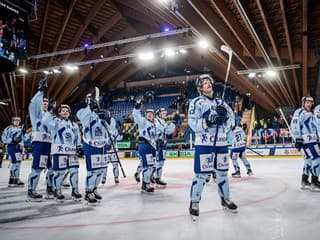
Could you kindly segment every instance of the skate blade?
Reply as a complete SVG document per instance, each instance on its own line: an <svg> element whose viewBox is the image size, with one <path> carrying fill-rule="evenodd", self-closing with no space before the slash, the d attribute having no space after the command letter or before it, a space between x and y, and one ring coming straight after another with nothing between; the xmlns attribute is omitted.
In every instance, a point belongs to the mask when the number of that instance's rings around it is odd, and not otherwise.
<svg viewBox="0 0 320 240"><path fill-rule="evenodd" d="M166 185L161 185L157 184L156 187L159 188L166 188L168 186Z"/></svg>
<svg viewBox="0 0 320 240"><path fill-rule="evenodd" d="M27 198L27 200L25 201L30 202L42 202L43 199L41 198L42 199L37 199Z"/></svg>
<svg viewBox="0 0 320 240"><path fill-rule="evenodd" d="M310 190L310 186L301 186L300 189L303 190Z"/></svg>
<svg viewBox="0 0 320 240"><path fill-rule="evenodd" d="M46 194L45 199L55 199L55 197L51 195L47 195Z"/></svg>
<svg viewBox="0 0 320 240"><path fill-rule="evenodd" d="M147 194L151 194L151 196L154 192L155 191L150 191L150 192L143 190L141 190L141 193Z"/></svg>
<svg viewBox="0 0 320 240"><path fill-rule="evenodd" d="M72 200L76 202L81 202L83 200L81 198L79 199L72 197Z"/></svg>
<svg viewBox="0 0 320 240"><path fill-rule="evenodd" d="M312 189L311 187L310 191L313 192L320 192L320 189Z"/></svg>
<svg viewBox="0 0 320 240"><path fill-rule="evenodd" d="M56 199L54 200L58 203L64 203L65 199L59 200L61 199Z"/></svg>
<svg viewBox="0 0 320 240"><path fill-rule="evenodd" d="M238 175L236 176L232 176L232 178L240 178L242 177Z"/></svg>
<svg viewBox="0 0 320 240"><path fill-rule="evenodd" d="M94 203L89 203L87 200L85 203L86 205L96 207L98 204L98 202Z"/></svg>
<svg viewBox="0 0 320 240"><path fill-rule="evenodd" d="M238 209L230 209L226 207L223 207L223 211L224 210L227 212L235 214L238 213Z"/></svg>
<svg viewBox="0 0 320 240"><path fill-rule="evenodd" d="M196 222L199 216L191 215L190 213L190 217L193 222Z"/></svg>

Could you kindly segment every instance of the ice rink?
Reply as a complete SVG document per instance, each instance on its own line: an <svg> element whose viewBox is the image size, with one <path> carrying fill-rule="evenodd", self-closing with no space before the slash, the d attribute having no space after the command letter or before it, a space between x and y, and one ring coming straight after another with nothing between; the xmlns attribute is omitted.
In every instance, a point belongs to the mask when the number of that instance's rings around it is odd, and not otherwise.
<svg viewBox="0 0 320 240"><path fill-rule="evenodd" d="M320 215L320 193L314 193L307 190L300 190L300 180L303 163L303 159L295 158L288 159L264 158L254 159L250 158L254 175L250 177L246 177L246 172L241 161L242 178L230 178L231 199L240 207L237 214L226 212L221 207L215 183L211 181L205 187L200 205L200 216L196 222L192 221L188 213L190 185L193 177L193 163L192 159L180 160L166 160L163 178L168 182L168 187L164 189L158 189L151 195L140 192L140 185L135 182L133 176L138 160L126 160L122 162L128 178L120 178L120 184L115 186L111 170L111 165L109 165L108 177L106 185L100 187L99 192L103 197L102 203L95 207L86 205L83 201L77 204L70 199L71 189L62 189L69 199L63 203L58 203L53 200L44 200L39 203L26 201L27 185L23 188L8 188L8 161L4 162L3 166L0 170L0 240L11 240L48 239L52 240L67 239L88 240L95 239L137 239L141 240L176 239L217 239L264 239L268 240L283 239L319 239ZM21 179L26 182L30 169L31 161L22 162ZM85 163L81 160L80 173L80 192L84 195ZM43 173L39 185L39 193L45 193L45 179ZM230 166L229 176L234 168Z"/></svg>

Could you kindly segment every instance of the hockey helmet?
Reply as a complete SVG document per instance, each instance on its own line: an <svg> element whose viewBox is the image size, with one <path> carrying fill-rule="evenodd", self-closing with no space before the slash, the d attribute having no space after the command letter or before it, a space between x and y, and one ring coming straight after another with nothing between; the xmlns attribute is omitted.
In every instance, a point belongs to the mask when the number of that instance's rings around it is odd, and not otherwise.
<svg viewBox="0 0 320 240"><path fill-rule="evenodd" d="M65 104L61 104L58 109L58 113L60 113L64 107L65 108L68 109L69 114L71 114L71 109L69 105Z"/></svg>
<svg viewBox="0 0 320 240"><path fill-rule="evenodd" d="M154 110L152 109L146 109L145 111L145 115L150 112L154 114Z"/></svg>
<svg viewBox="0 0 320 240"><path fill-rule="evenodd" d="M12 117L11 121L12 119L12 122L19 120L17 121L21 121L21 118L17 116L13 117Z"/></svg>
<svg viewBox="0 0 320 240"><path fill-rule="evenodd" d="M201 74L196 80L195 84L198 91L200 94L200 91L202 87L203 81L206 79L208 79L210 82L213 88L214 82L214 81L210 74Z"/></svg>
<svg viewBox="0 0 320 240"><path fill-rule="evenodd" d="M47 102L48 104L48 98L43 98L43 102Z"/></svg>
<svg viewBox="0 0 320 240"><path fill-rule="evenodd" d="M160 118L161 118L161 114L163 113L167 113L167 110L165 108L161 108L156 111L156 116Z"/></svg>
<svg viewBox="0 0 320 240"><path fill-rule="evenodd" d="M303 104L307 101L313 102L311 103L314 104L314 100L313 97L308 96L304 96L303 98L302 96L302 104Z"/></svg>

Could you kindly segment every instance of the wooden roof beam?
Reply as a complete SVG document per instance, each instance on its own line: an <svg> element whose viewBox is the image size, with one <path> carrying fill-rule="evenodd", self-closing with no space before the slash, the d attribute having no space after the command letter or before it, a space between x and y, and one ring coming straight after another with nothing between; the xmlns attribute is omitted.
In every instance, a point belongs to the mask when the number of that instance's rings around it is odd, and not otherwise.
<svg viewBox="0 0 320 240"><path fill-rule="evenodd" d="M310 95L310 91L308 87L308 1L302 1L302 88L303 96L308 96Z"/></svg>
<svg viewBox="0 0 320 240"><path fill-rule="evenodd" d="M289 58L290 64L294 64L294 58L293 53L290 36L287 21L285 8L284 1L282 0L280 0L280 5L282 20L284 25L286 42L287 43ZM296 69L293 69L292 71L294 82L296 97L297 99L298 97L298 102L299 102L301 98L301 94L299 90L300 89L299 87Z"/></svg>
<svg viewBox="0 0 320 240"><path fill-rule="evenodd" d="M266 12L266 11L260 0L257 0L256 3L257 3L260 14L262 17L263 22L269 38L271 42L274 51L278 62L281 67L283 65L282 62L279 52L279 45L276 39L276 37L274 33L270 28L269 26L270 24L267 19ZM288 79L286 73L283 71L281 71L287 85L287 88L284 86L283 82L279 76L277 77L278 79L277 84L279 84L280 88L280 90L285 97L287 99L288 103L294 104L294 95ZM289 94L287 90L287 89L289 90Z"/></svg>

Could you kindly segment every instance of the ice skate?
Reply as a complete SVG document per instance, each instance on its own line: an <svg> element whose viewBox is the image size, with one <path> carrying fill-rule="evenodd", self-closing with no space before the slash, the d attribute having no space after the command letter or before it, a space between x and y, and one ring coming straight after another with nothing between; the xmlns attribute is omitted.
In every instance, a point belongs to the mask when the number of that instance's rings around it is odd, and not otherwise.
<svg viewBox="0 0 320 240"><path fill-rule="evenodd" d="M94 196L97 201L97 202L101 202L102 198L102 197L99 193L98 195L97 188L94 188L93 191Z"/></svg>
<svg viewBox="0 0 320 240"><path fill-rule="evenodd" d="M189 212L190 215L193 221L197 221L196 220L199 216L199 202L194 202L190 201Z"/></svg>
<svg viewBox="0 0 320 240"><path fill-rule="evenodd" d="M24 187L24 182L23 182L19 179L14 179L14 186L17 187Z"/></svg>
<svg viewBox="0 0 320 240"><path fill-rule="evenodd" d="M320 182L318 181L318 177L316 176L312 176L310 190L312 192L320 192Z"/></svg>
<svg viewBox="0 0 320 240"><path fill-rule="evenodd" d="M241 175L240 171L235 171L237 172L232 173L232 177L237 178L241 177Z"/></svg>
<svg viewBox="0 0 320 240"><path fill-rule="evenodd" d="M55 200L60 203L63 203L65 199L65 196L62 194L61 190L55 190Z"/></svg>
<svg viewBox="0 0 320 240"><path fill-rule="evenodd" d="M94 207L97 203L97 199L96 199L94 194L93 191L86 191L85 198L85 200L88 205L93 205Z"/></svg>
<svg viewBox="0 0 320 240"><path fill-rule="evenodd" d="M237 213L237 208L238 208L236 204L229 199L224 199L226 198L221 197L221 204L225 210L226 210L233 213Z"/></svg>
<svg viewBox="0 0 320 240"><path fill-rule="evenodd" d="M147 183L143 182L142 185L141 192L149 193L153 193L154 191L154 187L152 187L150 183Z"/></svg>
<svg viewBox="0 0 320 240"><path fill-rule="evenodd" d="M44 198L49 199L54 199L55 198L55 194L52 186L48 186L47 184L46 193L46 197Z"/></svg>
<svg viewBox="0 0 320 240"><path fill-rule="evenodd" d="M42 201L42 197L44 197L40 194L39 194L34 190L29 189L28 192L27 197L27 201L34 202L38 202Z"/></svg>
<svg viewBox="0 0 320 240"><path fill-rule="evenodd" d="M253 174L253 171L250 169L247 170L247 175L250 176L254 175Z"/></svg>
<svg viewBox="0 0 320 240"><path fill-rule="evenodd" d="M101 181L101 185L102 183L104 185L106 182L106 177L103 177Z"/></svg>
<svg viewBox="0 0 320 240"><path fill-rule="evenodd" d="M115 184L119 184L120 182L119 181L119 177L114 177L114 180Z"/></svg>
<svg viewBox="0 0 320 240"><path fill-rule="evenodd" d="M81 201L82 197L82 196L76 188L73 188L72 191L71 196L74 201L79 201L77 202Z"/></svg>
<svg viewBox="0 0 320 240"><path fill-rule="evenodd" d="M165 188L167 185L168 184L160 179L161 178L156 178L156 180L155 180L158 187L160 187Z"/></svg>
<svg viewBox="0 0 320 240"><path fill-rule="evenodd" d="M137 183L140 183L141 180L140 179L139 173L137 171L134 175L134 177Z"/></svg>
<svg viewBox="0 0 320 240"><path fill-rule="evenodd" d="M309 176L304 174L302 175L301 184L301 190L309 190L311 186L310 182L308 180Z"/></svg>
<svg viewBox="0 0 320 240"><path fill-rule="evenodd" d="M8 187L15 187L15 183L14 185L15 179L11 178L10 178L8 183Z"/></svg>

